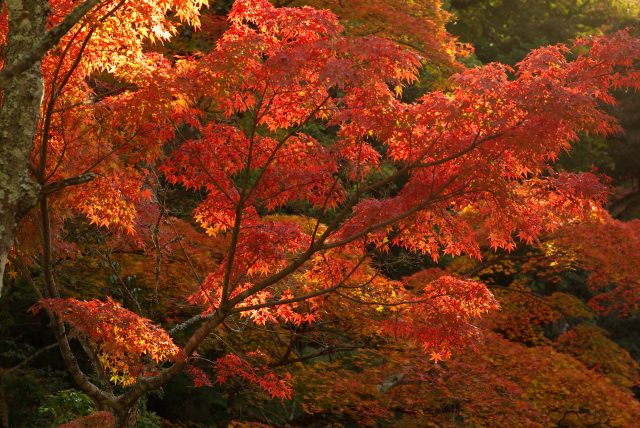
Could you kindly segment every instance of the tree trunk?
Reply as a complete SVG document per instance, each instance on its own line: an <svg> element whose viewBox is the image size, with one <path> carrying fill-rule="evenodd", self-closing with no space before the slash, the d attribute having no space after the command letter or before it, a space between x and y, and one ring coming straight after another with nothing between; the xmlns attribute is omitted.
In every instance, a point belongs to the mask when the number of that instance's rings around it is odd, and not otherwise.
<svg viewBox="0 0 640 428"><path fill-rule="evenodd" d="M116 411L114 415L115 417L114 428L132 428L136 426L137 417L138 415L139 401L135 401L132 405L123 407L123 408Z"/></svg>
<svg viewBox="0 0 640 428"><path fill-rule="evenodd" d="M0 428L10 428L9 423L9 408L6 397L4 389L3 380L3 375L1 372L2 369L0 369Z"/></svg>
<svg viewBox="0 0 640 428"><path fill-rule="evenodd" d="M2 292L2 279L19 218L36 204L39 188L30 176L29 169L30 156L38 123L43 95L43 79L40 61L34 61L26 70L7 79L2 86L2 106L0 112L0 296ZM4 68L20 63L45 34L47 17L49 12L47 0L5 0L8 12L9 27L8 40L4 57Z"/></svg>

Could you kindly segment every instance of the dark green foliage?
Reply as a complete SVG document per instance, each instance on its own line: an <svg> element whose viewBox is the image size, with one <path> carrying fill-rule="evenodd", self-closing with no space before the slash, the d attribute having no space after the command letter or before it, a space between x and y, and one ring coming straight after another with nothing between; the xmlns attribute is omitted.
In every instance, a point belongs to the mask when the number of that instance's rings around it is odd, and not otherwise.
<svg viewBox="0 0 640 428"><path fill-rule="evenodd" d="M518 62L532 49L545 45L566 41L581 35L595 34L637 24L638 12L640 8L637 2L624 0L450 0L450 8L458 17L457 21L449 25L449 30L460 37L462 42L473 43L478 58L484 63L495 61L511 64Z"/></svg>
<svg viewBox="0 0 640 428"><path fill-rule="evenodd" d="M83 393L72 389L55 392L55 394L47 395L36 411L36 415L31 422L34 426L51 427L56 427L61 424L71 421L79 417L88 415L94 411L94 404L90 398Z"/></svg>

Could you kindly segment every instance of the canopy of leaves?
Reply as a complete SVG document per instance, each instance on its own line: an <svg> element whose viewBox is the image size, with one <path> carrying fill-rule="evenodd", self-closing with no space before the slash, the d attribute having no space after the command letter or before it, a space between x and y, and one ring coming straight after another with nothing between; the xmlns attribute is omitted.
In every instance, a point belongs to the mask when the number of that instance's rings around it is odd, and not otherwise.
<svg viewBox="0 0 640 428"><path fill-rule="evenodd" d="M638 316L638 224L613 220L605 210L611 186L595 173L557 170L553 163L583 135L606 137L621 131L617 120L604 106L616 104L612 91L640 89L640 41L625 30L535 49L514 66L493 63L465 70L457 61L463 49L443 27L450 18L437 1L349 2L307 2L332 9L277 7L267 0L236 0L224 25L204 18L203 30L216 47L182 57L147 48L178 33L180 23L198 29L202 0L100 2L42 61L46 87L41 122L31 155L33 173L42 186L41 205L23 218L12 256L13 284L32 288L28 297L48 314L73 380L102 407L110 407L120 425L130 424L131 409L147 393L186 372L195 385L214 392L226 404L230 418L243 417L242 403L256 403L261 413L247 418L269 422L266 411L273 408L274 419L366 425L405 424L528 426L632 426L640 411L630 389L638 385L637 363L595 326L599 316ZM402 92L418 81L424 64L460 71L439 87L409 102ZM403 278L387 278L379 260L396 254L419 255L422 265ZM51 26L63 19L75 2L52 2ZM85 353L79 365L69 341L77 339ZM587 277L581 296L571 279ZM28 363L20 362L6 370L15 373Z"/></svg>

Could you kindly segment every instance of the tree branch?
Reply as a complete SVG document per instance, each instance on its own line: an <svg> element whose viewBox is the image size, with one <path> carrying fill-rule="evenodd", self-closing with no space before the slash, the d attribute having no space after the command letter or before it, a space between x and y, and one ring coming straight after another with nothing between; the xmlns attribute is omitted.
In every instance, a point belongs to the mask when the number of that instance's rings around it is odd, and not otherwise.
<svg viewBox="0 0 640 428"><path fill-rule="evenodd" d="M58 342L51 344L44 347L35 352L31 355L14 366L7 369L0 369L0 378L5 375L19 369L24 366L28 364L42 354L49 350L54 348L58 346Z"/></svg>
<svg viewBox="0 0 640 428"><path fill-rule="evenodd" d="M85 16L102 0L86 0L72 10L63 20L60 24L48 31L37 44L33 47L31 51L18 62L0 71L0 84L4 85L11 79L17 75L25 71L35 63L43 58L49 50L56 46L61 39Z"/></svg>
<svg viewBox="0 0 640 428"><path fill-rule="evenodd" d="M86 183L91 181L96 178L96 174L92 172L87 173L83 174L77 176L64 179L51 183L47 184L43 187L41 191L42 195L49 195L70 186L78 185Z"/></svg>

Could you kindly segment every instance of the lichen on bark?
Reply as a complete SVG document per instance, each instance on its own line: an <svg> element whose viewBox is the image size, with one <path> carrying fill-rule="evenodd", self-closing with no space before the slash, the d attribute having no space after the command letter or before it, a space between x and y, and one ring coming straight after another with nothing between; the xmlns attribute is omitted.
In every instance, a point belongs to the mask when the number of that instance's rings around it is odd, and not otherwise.
<svg viewBox="0 0 640 428"><path fill-rule="evenodd" d="M2 81L2 103L0 113L0 296L2 292L2 280L8 256L15 234L17 223L22 215L37 202L39 187L29 173L29 162L43 97L43 79L40 61L36 60L25 70L7 78ZM8 14L9 28L4 59L5 69L21 63L24 59L46 34L46 22L49 11L48 3L41 0L5 0Z"/></svg>

